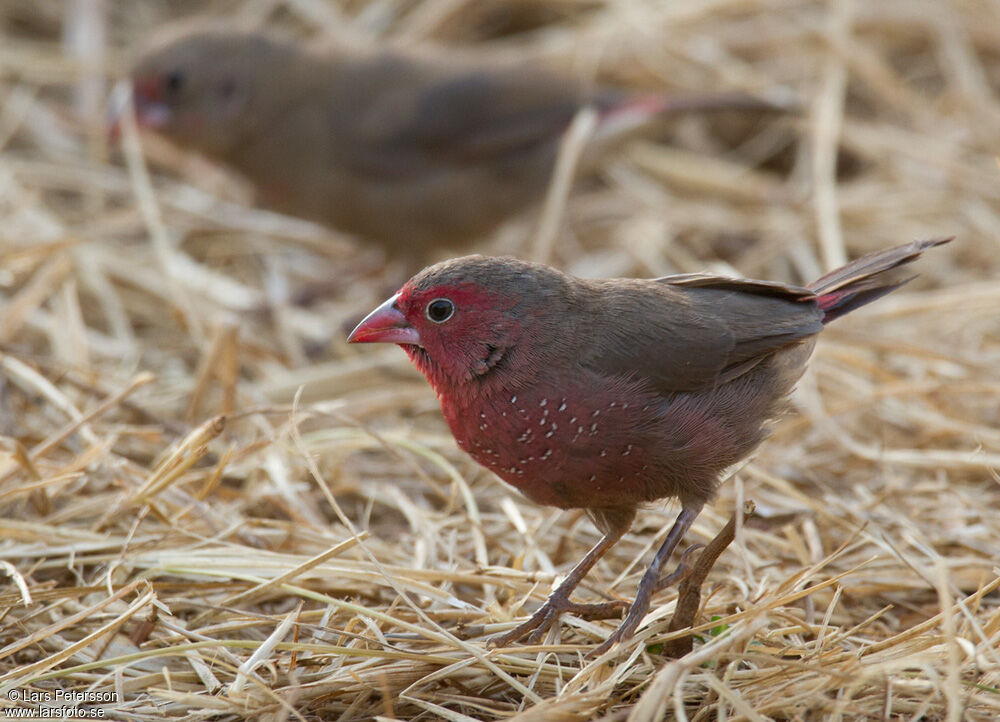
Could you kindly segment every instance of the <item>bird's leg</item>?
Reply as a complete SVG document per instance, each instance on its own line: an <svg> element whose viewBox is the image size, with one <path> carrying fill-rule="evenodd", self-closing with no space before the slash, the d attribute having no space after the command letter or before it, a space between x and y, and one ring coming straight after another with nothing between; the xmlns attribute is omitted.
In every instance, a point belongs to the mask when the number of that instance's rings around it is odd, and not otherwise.
<svg viewBox="0 0 1000 722"><path fill-rule="evenodd" d="M684 507L677 517L666 538L640 581L636 597L623 621L607 640L588 655L593 657L604 653L619 641L630 638L648 611L653 593L668 583L673 583L691 571L685 563L689 550L685 554L685 558L676 571L661 580L662 567L669 558L701 510L701 505L694 507Z"/></svg>
<svg viewBox="0 0 1000 722"><path fill-rule="evenodd" d="M721 553L731 544L735 537L737 522L741 512L735 510L729 521L707 546L694 563L692 568L680 584L674 613L668 625L668 632L675 632L681 629L692 627L700 605L702 586ZM672 657L681 657L693 650L693 639L691 635L668 640L664 648L664 653ZM746 501L742 510L743 522L753 517L756 508L753 501Z"/></svg>
<svg viewBox="0 0 1000 722"><path fill-rule="evenodd" d="M700 557L692 562L691 558L695 553L704 549L705 544L694 544L685 550L677 567L670 573L660 578L657 582L654 593L670 587L682 582L688 578L697 567Z"/></svg>
<svg viewBox="0 0 1000 722"><path fill-rule="evenodd" d="M631 521L630 515L627 522L607 529L601 539L572 570L562 583L552 592L545 603L527 620L508 632L492 638L488 641L489 646L494 647L506 646L530 634L529 643L539 643L543 634L556 621L563 612L572 612L591 619L601 619L613 616L629 605L620 601L591 604L572 603L569 598L571 593L594 565L625 533Z"/></svg>

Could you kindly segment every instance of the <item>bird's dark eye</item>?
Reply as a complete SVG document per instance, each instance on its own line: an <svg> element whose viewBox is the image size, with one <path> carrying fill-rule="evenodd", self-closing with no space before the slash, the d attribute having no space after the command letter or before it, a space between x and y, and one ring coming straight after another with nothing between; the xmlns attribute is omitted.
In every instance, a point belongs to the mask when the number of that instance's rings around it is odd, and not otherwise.
<svg viewBox="0 0 1000 722"><path fill-rule="evenodd" d="M449 300L445 298L438 298L433 300L427 305L425 313L428 319L435 323L443 323L450 319L454 313L455 309L454 304Z"/></svg>
<svg viewBox="0 0 1000 722"><path fill-rule="evenodd" d="M224 99L230 99L235 96L237 89L237 85L235 80L231 78L226 78L220 82L218 89L219 95Z"/></svg>
<svg viewBox="0 0 1000 722"><path fill-rule="evenodd" d="M168 92L173 93L180 91L184 84L185 80L184 74L180 71L173 71L166 75L164 82L165 87Z"/></svg>

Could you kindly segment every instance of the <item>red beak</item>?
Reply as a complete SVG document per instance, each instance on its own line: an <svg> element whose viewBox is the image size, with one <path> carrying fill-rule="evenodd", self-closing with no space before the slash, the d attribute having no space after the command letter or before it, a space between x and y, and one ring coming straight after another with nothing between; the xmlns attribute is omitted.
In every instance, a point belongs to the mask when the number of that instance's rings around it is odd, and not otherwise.
<svg viewBox="0 0 1000 722"><path fill-rule="evenodd" d="M418 330L411 325L396 305L400 294L396 294L387 300L365 317L351 333L348 338L348 343L389 343L404 344L420 346L420 338Z"/></svg>

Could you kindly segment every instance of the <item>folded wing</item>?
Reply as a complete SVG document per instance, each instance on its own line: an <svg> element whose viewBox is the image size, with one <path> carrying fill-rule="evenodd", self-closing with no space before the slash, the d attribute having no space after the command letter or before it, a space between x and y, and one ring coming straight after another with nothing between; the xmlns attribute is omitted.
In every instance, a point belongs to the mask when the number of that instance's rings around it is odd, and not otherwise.
<svg viewBox="0 0 1000 722"><path fill-rule="evenodd" d="M597 302L604 306L600 328L593 336L603 340L582 360L585 366L604 373L640 376L663 394L711 388L735 379L778 350L816 335L822 328L822 313L809 289L777 283L727 278L702 274L687 274L617 286L606 285Z"/></svg>

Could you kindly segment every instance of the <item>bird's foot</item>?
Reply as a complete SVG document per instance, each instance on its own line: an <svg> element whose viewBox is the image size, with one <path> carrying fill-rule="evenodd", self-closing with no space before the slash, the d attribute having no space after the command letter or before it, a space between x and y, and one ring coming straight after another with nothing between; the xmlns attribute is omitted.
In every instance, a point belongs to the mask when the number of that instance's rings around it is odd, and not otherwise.
<svg viewBox="0 0 1000 722"><path fill-rule="evenodd" d="M544 634L559 618L562 613L571 613L589 620L611 618L630 606L624 601L614 601L599 603L578 603L570 601L567 596L557 590L548 599L530 618L513 629L488 640L487 645L492 648L507 646L527 636L529 644L537 644L541 642Z"/></svg>
<svg viewBox="0 0 1000 722"><path fill-rule="evenodd" d="M672 586L681 582L689 576L695 567L695 563L692 559L693 554L705 548L705 545L699 543L688 547L683 553L680 561L674 571L660 578L657 582L655 588L657 592Z"/></svg>
<svg viewBox="0 0 1000 722"><path fill-rule="evenodd" d="M694 567L690 560L693 553L702 549L705 545L697 544L688 548L683 554L680 562L673 572L661 578L648 580L644 577L640 584L637 595L626 616L616 630L600 645L588 654L587 658L594 658L606 652L619 642L631 638L650 608L652 593L681 582L693 571Z"/></svg>

